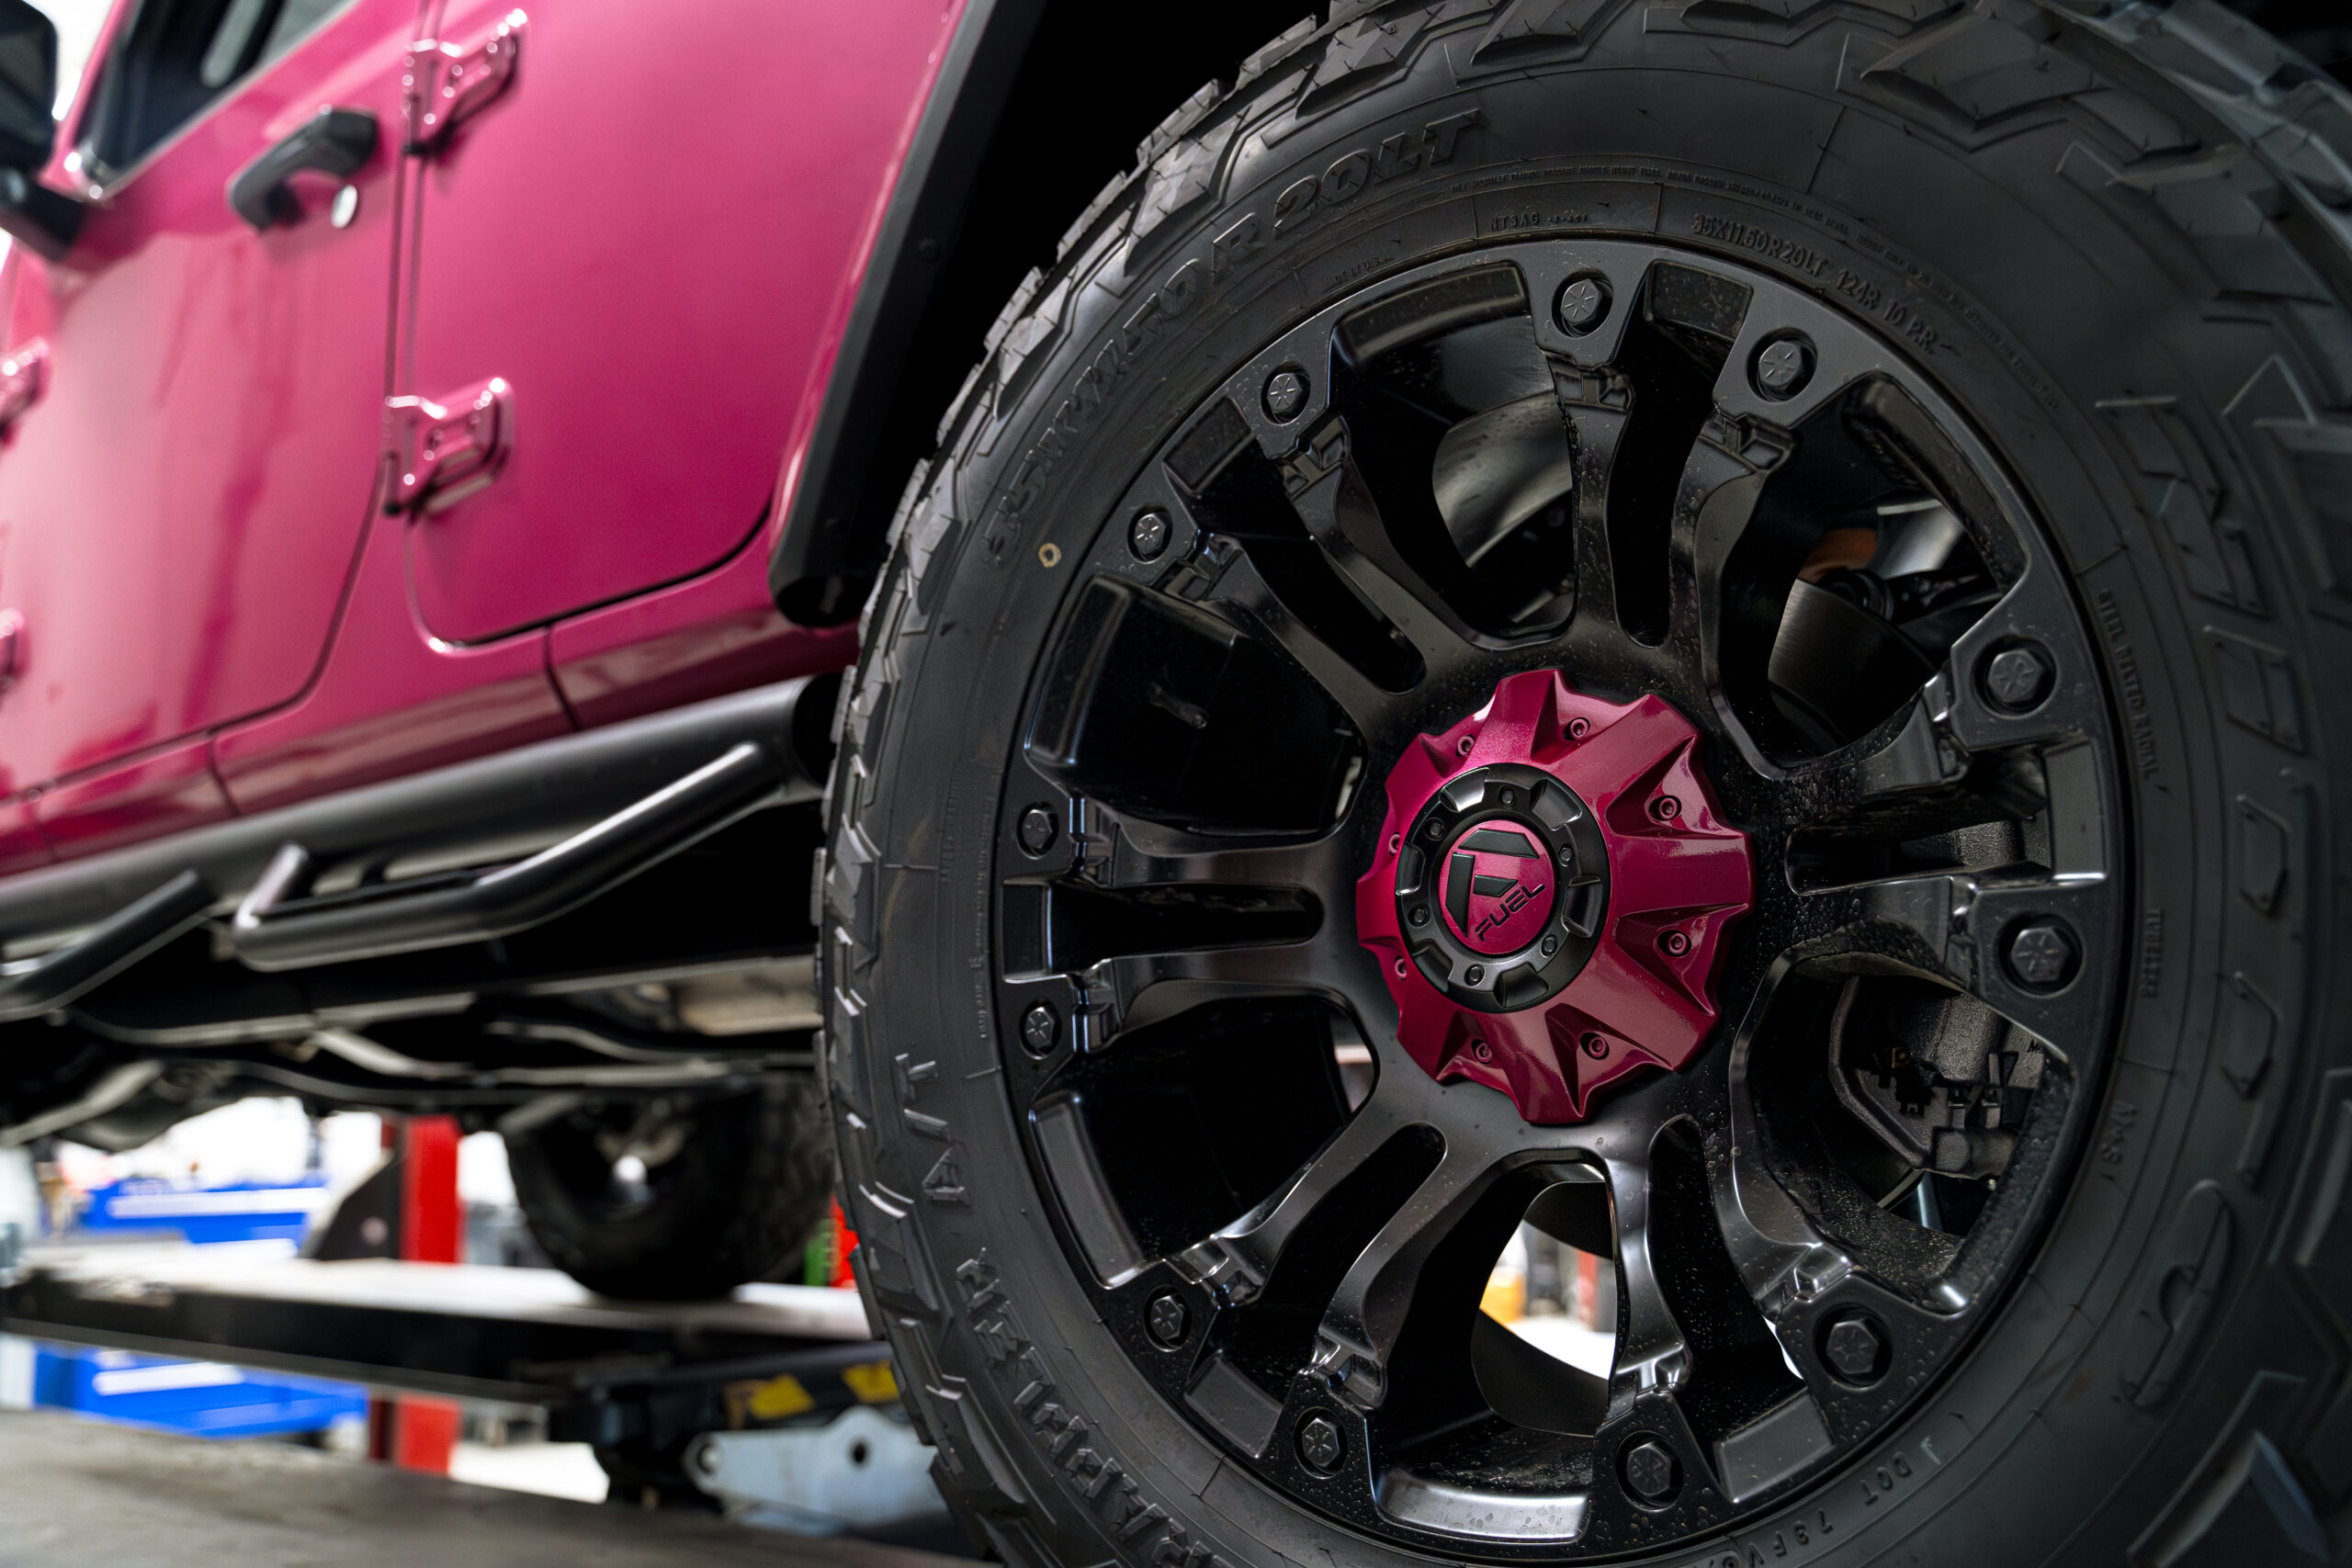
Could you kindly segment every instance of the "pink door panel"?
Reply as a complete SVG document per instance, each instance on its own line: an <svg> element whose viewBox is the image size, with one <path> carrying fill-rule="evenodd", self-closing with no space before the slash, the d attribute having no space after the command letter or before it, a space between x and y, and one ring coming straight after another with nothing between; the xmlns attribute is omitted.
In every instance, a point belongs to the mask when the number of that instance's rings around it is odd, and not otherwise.
<svg viewBox="0 0 2352 1568"><path fill-rule="evenodd" d="M545 631L471 649L433 643L419 635L405 595L399 519L380 518L368 534L347 604L322 675L296 704L220 732L214 745L214 764L237 810L250 813L464 760L564 733L571 724L547 670Z"/></svg>
<svg viewBox="0 0 2352 1568"><path fill-rule="evenodd" d="M80 245L62 265L22 255L8 347L46 343L43 385L0 446L0 604L24 617L19 669L0 699L0 757L11 785L45 784L291 700L316 671L371 503L384 436L402 51L416 28L417 0L358 0L217 104L88 210ZM382 129L376 154L349 177L359 197L348 226L334 227L327 209L338 182L297 175L300 220L257 232L230 210L223 190L233 175L329 104L375 113Z"/></svg>
<svg viewBox="0 0 2352 1568"><path fill-rule="evenodd" d="M526 8L509 79L426 159L422 180L420 248L400 392L435 404L499 378L508 389L499 456L487 481L448 504L428 498L408 525L410 583L418 615L435 637L473 642L677 581L709 568L749 542L773 491L797 408L820 392L841 321L956 7L937 0L673 0L650 13L640 0L544 0ZM435 30L454 58L469 55L511 14L512 0L451 0Z"/></svg>
<svg viewBox="0 0 2352 1568"><path fill-rule="evenodd" d="M59 858L70 858L222 818L231 814L229 802L210 766L210 741L196 739L47 790L34 801L35 816Z"/></svg>
<svg viewBox="0 0 2352 1568"><path fill-rule="evenodd" d="M763 529L758 543L722 568L693 581L560 622L549 632L548 663L567 705L583 728L592 728L765 682L846 668L856 657L856 626L815 628L795 626L780 616L768 592L766 564L777 528Z"/></svg>

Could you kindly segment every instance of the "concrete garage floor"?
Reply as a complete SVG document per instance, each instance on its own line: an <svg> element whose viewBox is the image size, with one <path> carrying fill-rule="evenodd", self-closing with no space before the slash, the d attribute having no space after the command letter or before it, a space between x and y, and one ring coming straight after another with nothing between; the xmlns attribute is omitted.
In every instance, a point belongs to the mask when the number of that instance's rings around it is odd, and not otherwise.
<svg viewBox="0 0 2352 1568"><path fill-rule="evenodd" d="M646 1513L479 1487L272 1443L214 1443L107 1427L51 1413L0 1411L0 1568L971 1568L956 1559L850 1540L820 1540L741 1528L707 1516Z"/></svg>

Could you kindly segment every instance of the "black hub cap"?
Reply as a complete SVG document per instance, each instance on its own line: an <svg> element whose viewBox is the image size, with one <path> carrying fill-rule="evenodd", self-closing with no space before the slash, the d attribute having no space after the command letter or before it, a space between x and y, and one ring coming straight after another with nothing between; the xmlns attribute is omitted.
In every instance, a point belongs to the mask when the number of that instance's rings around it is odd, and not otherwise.
<svg viewBox="0 0 2352 1568"><path fill-rule="evenodd" d="M1420 812L1401 856L1395 886L1398 915L1418 966L1452 1001L1482 1011L1513 1011L1535 1006L1562 991L1592 953L1607 903L1607 852L1591 814L1571 791L1534 768L1505 764L1478 770L1452 783Z"/></svg>
<svg viewBox="0 0 2352 1568"><path fill-rule="evenodd" d="M1396 1543L1459 1559L1583 1559L1708 1537L1831 1472L1931 1384L1991 1318L2063 1187L2115 1018L2122 929L2117 744L2068 576L1972 424L1879 329L1722 258L1598 240L1498 247L1384 282L1267 344L1151 457L1076 571L1000 810L997 1007L1007 1086L1056 1201L1069 1262L1131 1364L1246 1472L1300 1504ZM1612 703L1657 695L1691 721L1723 818L1750 836L1756 893L1713 980L1723 1022L1677 1072L1654 1066L1600 1088L1583 1122L1532 1126L1494 1089L1434 1079L1400 1052L1387 975L1357 939L1356 884L1382 843L1383 781L1408 748L1464 718L1510 674L1548 668ZM1526 1007L1490 989L1501 953L1556 993L1603 941L1673 954L1672 931L1621 929L1589 812L1543 797L1541 775L1500 766L1467 776L1410 827L1423 858L1393 889L1414 963L1468 1009ZM1607 1375L1578 1371L1480 1311L1492 1269L1512 1236L1591 1257L1615 1303Z"/></svg>

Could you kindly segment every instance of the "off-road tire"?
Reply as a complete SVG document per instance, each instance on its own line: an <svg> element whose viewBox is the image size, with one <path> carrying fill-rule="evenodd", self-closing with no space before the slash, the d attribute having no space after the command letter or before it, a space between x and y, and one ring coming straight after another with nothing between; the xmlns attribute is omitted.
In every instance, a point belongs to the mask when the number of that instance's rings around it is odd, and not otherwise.
<svg viewBox="0 0 2352 1568"><path fill-rule="evenodd" d="M697 1300L723 1295L739 1284L773 1277L797 1263L797 1255L827 1212L831 1176L820 1093L806 1077L774 1077L751 1091L703 1100L678 1112L688 1124L684 1144L655 1172L651 1201L618 1210L605 1194L592 1126L572 1118L555 1118L504 1137L517 1201L531 1234L554 1265L594 1292L627 1300Z"/></svg>
<svg viewBox="0 0 2352 1568"><path fill-rule="evenodd" d="M842 708L820 887L831 1104L860 1280L951 1502L1011 1563L1392 1563L1408 1558L1263 1484L1133 1371L1078 1285L1004 1089L1001 1063L1022 1046L990 996L1001 782L1068 580L1146 457L1263 342L1368 279L1496 239L1578 233L1667 242L1758 269L1877 324L1983 424L2068 563L2123 751L2130 852L2117 1035L2067 1196L2001 1319L1861 1457L1768 1512L1656 1560L1681 1564L2282 1563L2344 1560L2352 1531L2352 974L2321 959L2345 945L2342 780L2352 778L2352 103L2205 0L2151 7L2088 0L1463 0L1371 6L1342 0L1179 108L1011 301L904 502Z"/></svg>

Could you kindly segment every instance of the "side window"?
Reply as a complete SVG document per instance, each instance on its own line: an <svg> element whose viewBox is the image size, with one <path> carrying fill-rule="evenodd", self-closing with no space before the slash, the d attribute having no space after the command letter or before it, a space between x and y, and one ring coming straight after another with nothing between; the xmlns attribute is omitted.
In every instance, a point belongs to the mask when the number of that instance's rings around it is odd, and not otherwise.
<svg viewBox="0 0 2352 1568"><path fill-rule="evenodd" d="M36 7L49 17L58 32L56 118L62 122L78 96L78 90L109 7L107 0L32 0Z"/></svg>
<svg viewBox="0 0 2352 1568"><path fill-rule="evenodd" d="M252 73L290 50L349 0L143 0L101 66L82 141L85 172L102 182L128 170Z"/></svg>

